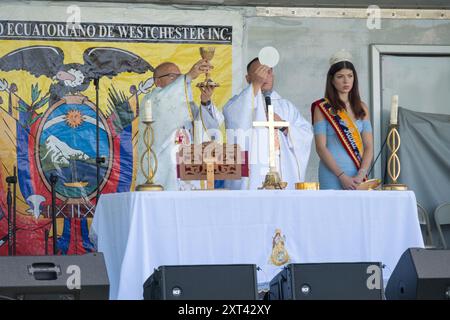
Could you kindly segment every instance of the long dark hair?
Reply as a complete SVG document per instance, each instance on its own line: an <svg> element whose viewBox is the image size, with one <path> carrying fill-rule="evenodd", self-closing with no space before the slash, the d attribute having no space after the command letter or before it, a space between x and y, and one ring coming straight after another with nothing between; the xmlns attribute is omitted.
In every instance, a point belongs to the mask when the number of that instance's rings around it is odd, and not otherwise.
<svg viewBox="0 0 450 320"><path fill-rule="evenodd" d="M363 108L359 92L358 84L358 80L357 73L352 63L348 61L344 61L333 64L328 71L327 78L325 96L330 102L333 107L334 111L345 110L345 103L341 100L337 91L332 82L334 75L339 71L343 69L347 69L352 70L354 78L353 87L349 94L349 101L351 105L352 110L354 114L357 119L361 119L365 117L366 113Z"/></svg>

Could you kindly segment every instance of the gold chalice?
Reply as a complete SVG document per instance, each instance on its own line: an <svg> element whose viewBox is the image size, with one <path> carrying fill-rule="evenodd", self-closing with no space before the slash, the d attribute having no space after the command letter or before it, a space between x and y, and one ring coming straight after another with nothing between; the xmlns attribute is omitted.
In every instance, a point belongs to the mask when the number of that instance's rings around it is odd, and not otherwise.
<svg viewBox="0 0 450 320"><path fill-rule="evenodd" d="M213 59L215 52L215 48L213 47L200 47L200 53L201 57L209 62ZM210 76L209 72L205 74L205 81L197 84L197 87L201 88L204 87L219 87L219 84L213 81L210 77Z"/></svg>

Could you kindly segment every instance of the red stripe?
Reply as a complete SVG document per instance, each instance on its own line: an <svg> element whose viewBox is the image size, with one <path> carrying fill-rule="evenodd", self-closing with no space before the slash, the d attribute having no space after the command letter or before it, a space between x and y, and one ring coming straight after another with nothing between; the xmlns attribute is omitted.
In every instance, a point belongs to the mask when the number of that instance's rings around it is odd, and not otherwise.
<svg viewBox="0 0 450 320"><path fill-rule="evenodd" d="M113 153L112 151L113 159L111 173L109 177L107 182L101 192L103 194L109 193L113 193L117 192L117 188L119 183L120 173L120 144L121 142L120 135L116 135L113 139L113 147L112 145ZM95 203L95 197L91 202ZM112 126L110 130L113 130Z"/></svg>
<svg viewBox="0 0 450 320"><path fill-rule="evenodd" d="M77 219L73 218L71 219L70 220L70 234L69 247L67 251L67 255L70 255L77 254L77 233L76 220Z"/></svg>

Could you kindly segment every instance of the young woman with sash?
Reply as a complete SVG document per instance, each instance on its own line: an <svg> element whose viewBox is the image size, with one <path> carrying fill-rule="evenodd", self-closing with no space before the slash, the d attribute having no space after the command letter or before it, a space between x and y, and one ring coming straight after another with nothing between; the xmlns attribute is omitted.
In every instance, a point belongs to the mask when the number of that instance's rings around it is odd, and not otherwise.
<svg viewBox="0 0 450 320"><path fill-rule="evenodd" d="M366 180L369 167L373 159L373 135L367 106L361 101L358 86L358 79L356 71L351 61L351 55L342 49L330 59L330 68L327 75L325 98L315 101L312 105L312 116L314 129L316 149L320 158L319 171L319 181L321 189L338 189L355 190L359 184Z"/></svg>

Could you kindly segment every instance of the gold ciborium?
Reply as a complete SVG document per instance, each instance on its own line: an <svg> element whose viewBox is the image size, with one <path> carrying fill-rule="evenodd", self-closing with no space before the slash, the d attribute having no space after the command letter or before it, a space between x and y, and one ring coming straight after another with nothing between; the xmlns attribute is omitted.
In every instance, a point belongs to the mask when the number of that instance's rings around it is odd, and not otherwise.
<svg viewBox="0 0 450 320"><path fill-rule="evenodd" d="M320 186L319 182L298 182L300 183L295 183L295 189L298 190L320 190Z"/></svg>
<svg viewBox="0 0 450 320"><path fill-rule="evenodd" d="M215 52L215 48L213 47L200 47L200 53L201 57L209 62L213 59ZM201 88L206 87L219 87L219 84L213 81L210 77L210 75L208 71L205 75L205 81L201 82L197 84L197 87Z"/></svg>

